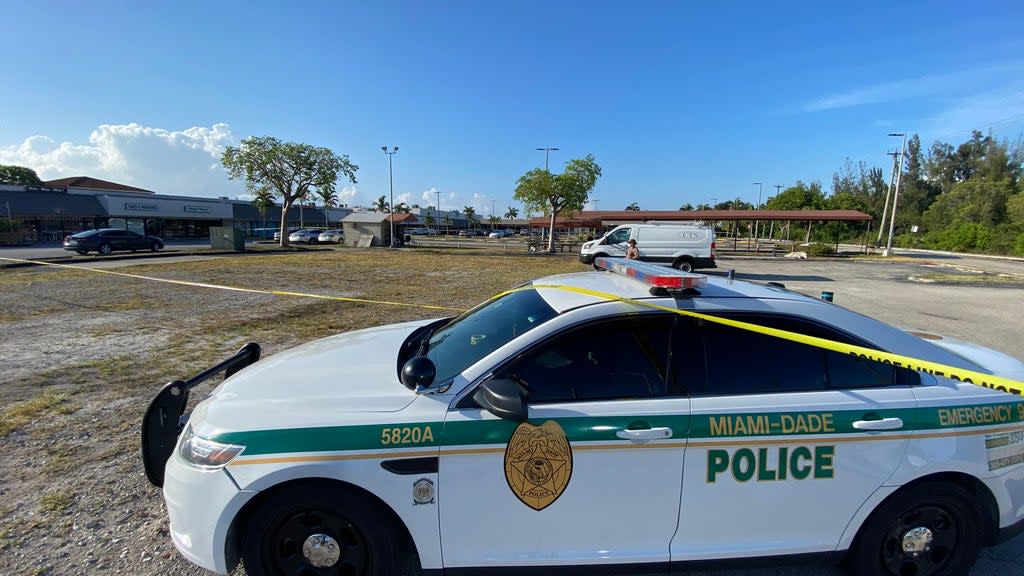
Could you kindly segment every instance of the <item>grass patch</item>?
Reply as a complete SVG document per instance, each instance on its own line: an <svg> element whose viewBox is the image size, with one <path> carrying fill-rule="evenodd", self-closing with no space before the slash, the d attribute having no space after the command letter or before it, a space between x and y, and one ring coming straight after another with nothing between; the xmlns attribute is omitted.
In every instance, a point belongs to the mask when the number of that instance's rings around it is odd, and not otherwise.
<svg viewBox="0 0 1024 576"><path fill-rule="evenodd" d="M33 421L42 419L59 414L68 414L74 411L74 407L68 404L68 394L50 391L44 391L36 397L30 400L16 404L7 409L0 418L0 437L5 436L14 430L25 426Z"/></svg>
<svg viewBox="0 0 1024 576"><path fill-rule="evenodd" d="M948 283L993 284L1007 284L1024 285L1024 276L1004 274L972 273L963 273L959 274L947 273L936 273L934 274L925 274L912 277L913 280L921 282Z"/></svg>
<svg viewBox="0 0 1024 576"><path fill-rule="evenodd" d="M39 499L39 507L43 512L59 514L67 510L73 502L74 498L74 494L66 490L58 490L42 495Z"/></svg>

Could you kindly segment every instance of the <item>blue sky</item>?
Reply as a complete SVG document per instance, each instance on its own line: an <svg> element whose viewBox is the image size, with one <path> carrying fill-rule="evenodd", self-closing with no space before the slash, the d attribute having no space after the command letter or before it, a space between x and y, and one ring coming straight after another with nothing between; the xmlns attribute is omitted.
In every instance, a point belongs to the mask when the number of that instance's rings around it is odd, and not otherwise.
<svg viewBox="0 0 1024 576"><path fill-rule="evenodd" d="M857 5L826 2L489 2L198 2L17 2L4 8L10 25L0 37L6 81L0 95L0 163L28 164L46 178L83 174L122 181L169 194L234 196L242 191L217 168L220 149L255 134L330 147L359 165L358 184L338 183L350 203L366 205L388 190L387 161L379 147L393 144L395 199L432 205L440 189L444 210L472 204L485 216L511 205L516 178L545 161L537 147L552 146L551 169L558 172L565 160L593 153L605 172L594 193L598 209L621 209L635 200L643 209L676 209L682 204L738 197L755 202L759 180L774 194L774 185L819 179L827 186L846 158L888 167L885 152L899 145L887 131L919 132L926 145L937 138L957 144L977 127L1014 140L1024 129L1024 5L1019 2L867 2Z"/></svg>

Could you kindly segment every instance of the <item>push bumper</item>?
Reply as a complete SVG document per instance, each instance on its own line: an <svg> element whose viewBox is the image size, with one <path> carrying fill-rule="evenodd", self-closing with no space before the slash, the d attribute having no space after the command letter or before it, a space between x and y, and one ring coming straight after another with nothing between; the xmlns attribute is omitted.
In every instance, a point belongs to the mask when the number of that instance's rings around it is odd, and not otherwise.
<svg viewBox="0 0 1024 576"><path fill-rule="evenodd" d="M595 256L591 254L581 254L579 257L579 261L584 264L592 264L595 258Z"/></svg>

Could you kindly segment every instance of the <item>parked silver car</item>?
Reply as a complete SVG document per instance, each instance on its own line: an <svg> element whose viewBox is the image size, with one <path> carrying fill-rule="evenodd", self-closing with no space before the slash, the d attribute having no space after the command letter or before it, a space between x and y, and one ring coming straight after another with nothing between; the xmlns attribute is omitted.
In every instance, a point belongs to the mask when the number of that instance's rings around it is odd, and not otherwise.
<svg viewBox="0 0 1024 576"><path fill-rule="evenodd" d="M301 229L294 232L289 235L289 242L304 243L312 245L319 243L319 234L325 230L321 229Z"/></svg>
<svg viewBox="0 0 1024 576"><path fill-rule="evenodd" d="M334 229L321 232L318 236L318 241L322 243L344 243L344 239L343 230L339 229Z"/></svg>

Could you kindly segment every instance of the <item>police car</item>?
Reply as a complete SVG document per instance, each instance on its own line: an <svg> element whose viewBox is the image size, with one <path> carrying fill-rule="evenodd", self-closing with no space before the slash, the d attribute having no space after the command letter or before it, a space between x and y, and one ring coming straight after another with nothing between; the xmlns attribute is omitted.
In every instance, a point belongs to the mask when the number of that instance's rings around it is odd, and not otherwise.
<svg viewBox="0 0 1024 576"><path fill-rule="evenodd" d="M487 572L666 573L716 561L810 556L845 560L848 571L860 575L966 575L981 549L1024 530L1024 401L998 389L1019 390L1024 364L992 350L934 335L902 331L839 306L772 286L707 277L634 261L600 257L603 270L546 277L502 294L455 318L403 323L336 335L261 360L255 343L189 381L171 381L151 403L142 431L144 465L151 481L163 487L174 545L190 562L226 574L241 560L250 575L466 573ZM186 415L189 388L223 370L227 379Z"/></svg>

